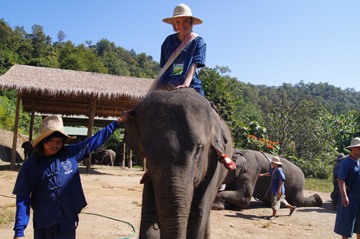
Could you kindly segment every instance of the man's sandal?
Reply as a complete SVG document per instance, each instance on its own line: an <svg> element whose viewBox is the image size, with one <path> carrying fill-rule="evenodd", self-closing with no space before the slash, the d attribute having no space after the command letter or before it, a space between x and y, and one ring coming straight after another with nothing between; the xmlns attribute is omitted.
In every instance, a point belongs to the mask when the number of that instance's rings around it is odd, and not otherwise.
<svg viewBox="0 0 360 239"><path fill-rule="evenodd" d="M143 184L150 179L150 174L151 173L148 172L144 173L144 174L141 179L140 182L140 184Z"/></svg>
<svg viewBox="0 0 360 239"><path fill-rule="evenodd" d="M289 216L291 216L293 214L297 207L295 205L294 208L290 210Z"/></svg>

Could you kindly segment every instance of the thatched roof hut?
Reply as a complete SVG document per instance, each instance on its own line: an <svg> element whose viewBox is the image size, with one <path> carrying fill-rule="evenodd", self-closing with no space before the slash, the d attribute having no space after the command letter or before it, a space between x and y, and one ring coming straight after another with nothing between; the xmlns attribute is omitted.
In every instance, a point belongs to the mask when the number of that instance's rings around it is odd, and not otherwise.
<svg viewBox="0 0 360 239"><path fill-rule="evenodd" d="M18 90L22 100L23 110L27 112L32 112L68 115L89 115L92 101L96 102L95 116L104 117L117 117L121 115L122 110L126 109L133 108L141 98L145 96L147 91L152 83L153 79L119 76L86 72L39 67L20 65L14 65L2 76L0 76L0 88L5 89L13 88Z"/></svg>
<svg viewBox="0 0 360 239"><path fill-rule="evenodd" d="M84 115L88 117L88 136L91 136L92 128L95 116L102 117L117 117L121 116L123 110L127 109L134 108L141 98L145 96L153 80L142 78L118 76L87 72L39 67L20 65L13 65L5 74L0 77L0 89L18 89L18 94L14 134L11 168L14 169L15 163L16 145L20 100L22 100L23 111L32 113L30 129L30 141L32 138L32 127L35 112L47 114L76 115ZM89 169L89 161L86 168Z"/></svg>

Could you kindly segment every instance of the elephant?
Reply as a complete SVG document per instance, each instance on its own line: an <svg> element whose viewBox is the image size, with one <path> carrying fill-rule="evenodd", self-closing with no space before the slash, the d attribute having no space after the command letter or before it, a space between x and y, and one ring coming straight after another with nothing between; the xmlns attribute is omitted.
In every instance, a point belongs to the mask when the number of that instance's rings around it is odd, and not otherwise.
<svg viewBox="0 0 360 239"><path fill-rule="evenodd" d="M33 147L30 141L27 141L23 143L21 147L24 148L24 160L31 156L33 153Z"/></svg>
<svg viewBox="0 0 360 239"><path fill-rule="evenodd" d="M233 160L236 161L236 169L228 172L223 182L226 186L226 190L218 192L214 201L212 208L214 210L221 210L225 209L224 203L237 206L241 208L245 208L249 205L252 198L253 197L261 201L269 203L271 202L271 189L270 187L271 177L262 177L258 178L258 174L269 172L271 168L271 160L275 155L247 149L234 149ZM280 157L285 175L285 193L286 199L291 205L299 207L322 206L322 199L317 193L309 197L304 197L303 190L305 183L305 178L303 172L294 164L284 158Z"/></svg>
<svg viewBox="0 0 360 239"><path fill-rule="evenodd" d="M116 153L112 150L105 147L100 147L95 150L94 151L92 155L92 163L96 163L101 164L104 162L105 165L109 165L114 166L115 159L116 157Z"/></svg>
<svg viewBox="0 0 360 239"><path fill-rule="evenodd" d="M192 238L210 238L209 217L210 219L211 206L218 189L226 175L227 170L218 160L218 153L228 154L231 159L233 150L231 134L225 122L219 115L208 100L191 88L182 88L171 91L165 90L157 90L150 93L138 103L134 111L130 112L130 117L125 123L125 134L124 139L127 145L139 156L144 155L151 174L150 179L144 183L140 229L140 238L162 239L175 238L179 239Z"/></svg>

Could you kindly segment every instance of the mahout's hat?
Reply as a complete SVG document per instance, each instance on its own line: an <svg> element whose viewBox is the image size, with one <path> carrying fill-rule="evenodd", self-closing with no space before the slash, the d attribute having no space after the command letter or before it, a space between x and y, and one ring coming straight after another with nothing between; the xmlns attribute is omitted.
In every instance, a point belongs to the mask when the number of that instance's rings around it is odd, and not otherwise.
<svg viewBox="0 0 360 239"><path fill-rule="evenodd" d="M280 162L280 158L278 156L274 156L271 161L273 163L281 165L283 163Z"/></svg>

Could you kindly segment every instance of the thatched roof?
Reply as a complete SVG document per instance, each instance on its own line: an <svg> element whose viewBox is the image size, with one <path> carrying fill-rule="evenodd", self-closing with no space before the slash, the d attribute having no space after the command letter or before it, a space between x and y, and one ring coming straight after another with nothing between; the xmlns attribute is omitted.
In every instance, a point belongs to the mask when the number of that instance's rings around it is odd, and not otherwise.
<svg viewBox="0 0 360 239"><path fill-rule="evenodd" d="M152 83L153 79L119 76L86 72L20 65L13 65L4 75L0 76L0 88L5 89L17 89L21 95L23 110L31 113L35 106L35 112L69 115L88 115L92 99L96 101L96 109L95 116L106 117L117 117L121 115L122 110L126 109L133 108L141 98L145 96L147 91Z"/></svg>

